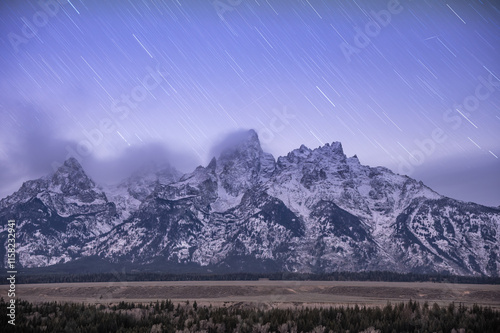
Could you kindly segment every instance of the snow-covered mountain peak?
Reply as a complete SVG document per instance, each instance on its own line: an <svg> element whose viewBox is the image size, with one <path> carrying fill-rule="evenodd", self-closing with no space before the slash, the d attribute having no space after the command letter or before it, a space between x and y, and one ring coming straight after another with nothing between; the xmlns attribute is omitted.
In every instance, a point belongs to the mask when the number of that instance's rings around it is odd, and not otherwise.
<svg viewBox="0 0 500 333"><path fill-rule="evenodd" d="M343 147L342 146L341 142L332 142L332 144L327 143L322 147L319 148L322 149L326 149L336 154L343 155L344 155Z"/></svg>
<svg viewBox="0 0 500 333"><path fill-rule="evenodd" d="M215 172L217 164L217 161L215 157L213 157L207 166L206 169L211 170L214 172Z"/></svg>
<svg viewBox="0 0 500 333"><path fill-rule="evenodd" d="M80 192L89 190L95 187L95 183L88 177L80 164L75 158L71 157L65 161L63 165L56 170L51 179L51 185L55 187L59 187L61 192L66 195L74 195L80 193Z"/></svg>
<svg viewBox="0 0 500 333"><path fill-rule="evenodd" d="M249 130L242 135L234 144L224 150L220 155L216 162L216 172L223 186L227 193L233 196L237 196L244 190L254 186L264 179L268 179L275 169L275 162L274 157L270 154L263 152L257 133L253 130Z"/></svg>
<svg viewBox="0 0 500 333"><path fill-rule="evenodd" d="M253 130L249 130L238 137L235 137L233 142L227 147L223 150L217 160L224 162L226 160L232 160L236 158L250 160L254 159L258 159L262 151L257 133Z"/></svg>
<svg viewBox="0 0 500 333"><path fill-rule="evenodd" d="M313 150L313 154L321 155L316 158L326 159L330 161L334 160L340 162L345 163L347 158L343 151L342 144L339 142L333 142L332 144L326 143L325 145Z"/></svg>
<svg viewBox="0 0 500 333"><path fill-rule="evenodd" d="M106 202L106 196L98 189L93 181L87 175L78 161L74 158L70 158L51 175L34 180L30 180L23 183L20 189L0 202L0 206L4 206L27 202L36 198L41 200L58 211L65 203L70 202L80 205L84 205L90 203L102 203Z"/></svg>
<svg viewBox="0 0 500 333"><path fill-rule="evenodd" d="M71 157L64 161L64 163L56 170L55 174L63 174L84 175L85 173L84 169L83 168L76 158L72 157Z"/></svg>
<svg viewBox="0 0 500 333"><path fill-rule="evenodd" d="M311 149L305 146L306 145L301 145L300 148L293 150L285 156L278 158L278 165L281 167L285 167L289 165L294 165L304 163L316 163L320 162L324 164L329 164L346 163L346 158L342 146L340 142L334 142L331 144L328 143L315 149Z"/></svg>
<svg viewBox="0 0 500 333"><path fill-rule="evenodd" d="M44 266L96 256L117 262L186 264L215 269L222 267L234 269L267 269L288 271L327 272L342 270L392 270L400 272L444 272L498 276L500 272L498 240L500 220L500 210L463 202L441 196L417 180L393 172L386 168L361 165L356 155L347 158L340 143L336 142L312 149L303 145L276 161L272 155L262 152L256 131L246 131L226 140L226 148L205 167L201 166L183 176L171 166L148 165L116 186L96 187L76 160L70 159L53 175L24 183L20 190L0 201L0 220L12 218L19 222L18 234L20 263L25 267ZM6 241L6 228L0 228L0 240ZM250 268L241 263L257 263Z"/></svg>
<svg viewBox="0 0 500 333"><path fill-rule="evenodd" d="M82 170L83 172L83 168L77 159L73 157L69 157L68 159L64 161L63 166L64 167L69 168Z"/></svg>
<svg viewBox="0 0 500 333"><path fill-rule="evenodd" d="M350 157L347 159L349 164L360 164L360 162L357 156L358 155L352 155L354 156Z"/></svg>
<svg viewBox="0 0 500 333"><path fill-rule="evenodd" d="M287 156L291 160L293 160L297 161L303 159L305 159L311 155L312 150L302 144L299 149L295 149L290 152Z"/></svg>
<svg viewBox="0 0 500 333"><path fill-rule="evenodd" d="M128 218L133 211L137 210L140 205L146 198L152 194L159 185L167 185L179 181L183 174L168 163L158 164L154 162L146 163L137 170L133 172L131 176L123 180L120 184L111 186L106 186L105 189L109 199L115 203L122 218Z"/></svg>

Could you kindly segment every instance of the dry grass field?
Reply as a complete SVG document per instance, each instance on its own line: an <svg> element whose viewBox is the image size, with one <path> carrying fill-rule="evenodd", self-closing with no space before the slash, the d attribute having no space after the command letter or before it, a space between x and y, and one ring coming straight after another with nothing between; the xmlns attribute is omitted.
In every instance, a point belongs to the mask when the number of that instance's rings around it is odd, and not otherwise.
<svg viewBox="0 0 500 333"><path fill-rule="evenodd" d="M423 282L370 282L348 281L276 281L262 280L260 281L179 281L157 282L112 282L90 283L22 284L16 286L16 298L36 303L50 301L95 303L140 302L144 303L158 300L169 299L174 302L197 301L199 305L228 306L257 306L265 308L277 307L328 306L352 306L356 304L363 306L384 306L388 302L395 303L412 299L421 302L437 303L442 306L452 302L470 305L475 303L500 309L500 285L454 284ZM2 285L0 289L0 295L7 295L8 286Z"/></svg>

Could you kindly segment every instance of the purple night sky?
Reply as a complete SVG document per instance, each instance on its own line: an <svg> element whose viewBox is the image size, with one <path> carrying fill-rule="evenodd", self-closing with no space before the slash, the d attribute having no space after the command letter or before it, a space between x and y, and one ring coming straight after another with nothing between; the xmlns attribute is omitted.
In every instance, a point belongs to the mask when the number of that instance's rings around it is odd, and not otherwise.
<svg viewBox="0 0 500 333"><path fill-rule="evenodd" d="M198 165L205 165L225 139L244 129L254 128L259 135L264 150L278 157L304 144L311 148L335 141L341 141L347 156L357 155L363 165L384 166L422 181L439 193L458 199L496 206L500 205L500 7L497 1L365 0L217 0L121 1L59 0L21 1L5 0L0 6L0 199L12 193L25 181L45 175L69 156L77 157L93 179L100 183L116 182L148 160L168 161L182 171L188 172Z"/></svg>

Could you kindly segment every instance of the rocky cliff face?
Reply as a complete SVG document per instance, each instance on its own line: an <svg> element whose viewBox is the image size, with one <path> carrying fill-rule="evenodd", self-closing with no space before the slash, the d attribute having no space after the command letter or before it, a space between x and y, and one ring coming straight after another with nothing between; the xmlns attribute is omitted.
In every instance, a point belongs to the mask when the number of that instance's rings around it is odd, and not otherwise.
<svg viewBox="0 0 500 333"><path fill-rule="evenodd" d="M16 219L16 239L17 253L20 263L26 267L45 266L70 261L81 257L83 246L89 241L111 230L116 224L120 223L115 204L107 199L106 194L98 189L93 181L86 174L76 159L70 158L51 176L32 181L25 182L16 193L0 201L0 215L3 222L9 219ZM0 237L2 244L6 242L7 232L4 224ZM2 246L0 253L4 258L6 246Z"/></svg>
<svg viewBox="0 0 500 333"><path fill-rule="evenodd" d="M0 217L6 224L8 217L17 220L19 262L26 267L36 267L71 261L90 256L98 256L115 262L160 263L171 266L188 264L213 270L219 268L237 271L261 270L315 272L375 270L388 270L402 272L447 272L457 274L498 276L500 272L499 251L500 209L467 203L441 196L423 184L405 176L395 174L386 168L362 166L356 156L347 158L338 142L314 149L303 146L278 159L262 151L256 132L250 130L245 138L213 159L206 167L199 167L191 173L182 175L171 167L149 169L138 172L118 186L99 188L87 176L76 160L70 158L53 176L25 183L18 192L0 201ZM0 229L0 241L6 242L6 229Z"/></svg>

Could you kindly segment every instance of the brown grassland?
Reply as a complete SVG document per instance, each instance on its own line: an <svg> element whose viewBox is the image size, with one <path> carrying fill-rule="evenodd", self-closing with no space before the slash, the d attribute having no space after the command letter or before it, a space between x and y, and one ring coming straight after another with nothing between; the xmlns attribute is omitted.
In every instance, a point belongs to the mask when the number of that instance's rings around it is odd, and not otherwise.
<svg viewBox="0 0 500 333"><path fill-rule="evenodd" d="M98 303L111 304L122 301L140 303L146 303L168 299L175 303L196 300L200 305L227 306L256 306L264 308L350 306L385 306L387 302L396 303L412 300L422 303L426 302L446 305L452 302L468 305L476 304L500 310L500 285L435 283L429 282L383 282L349 281L277 281L262 280L258 281L175 281L153 282L105 282L83 283L25 284L17 284L16 289L16 298L35 303L58 301L94 304ZM0 285L0 295L6 298L8 285Z"/></svg>

